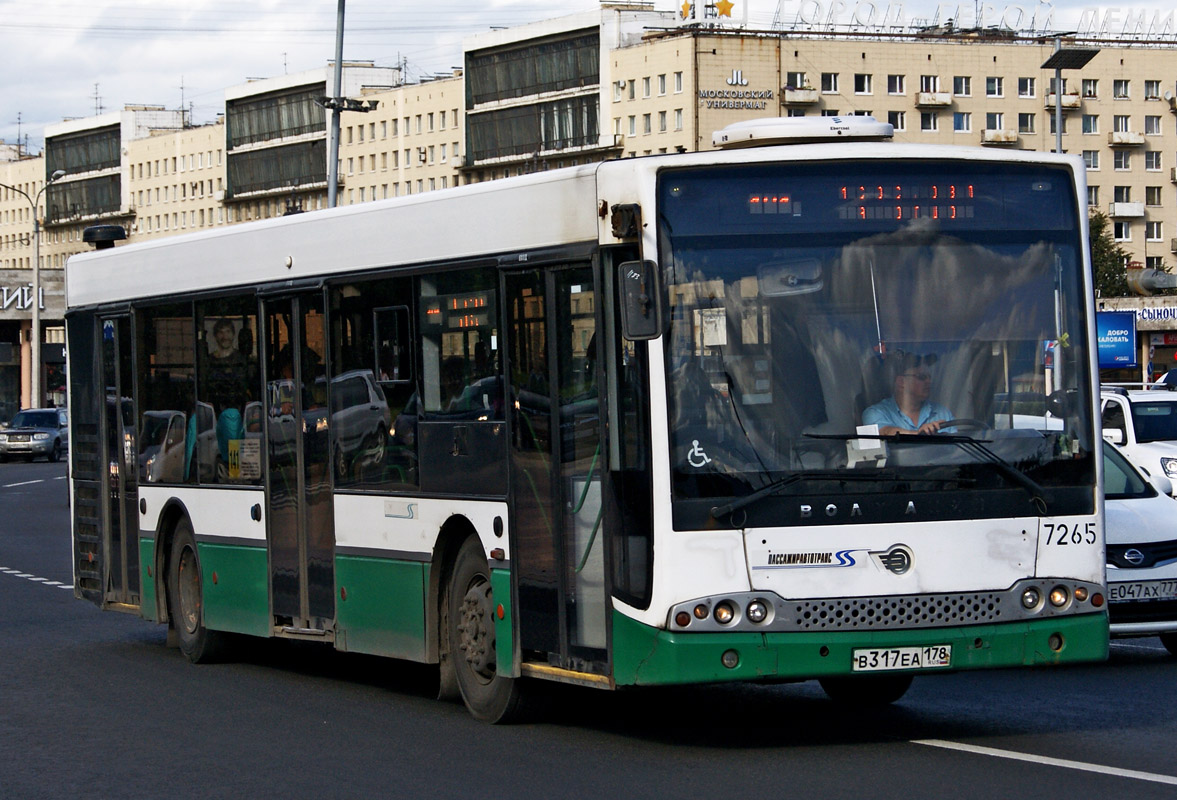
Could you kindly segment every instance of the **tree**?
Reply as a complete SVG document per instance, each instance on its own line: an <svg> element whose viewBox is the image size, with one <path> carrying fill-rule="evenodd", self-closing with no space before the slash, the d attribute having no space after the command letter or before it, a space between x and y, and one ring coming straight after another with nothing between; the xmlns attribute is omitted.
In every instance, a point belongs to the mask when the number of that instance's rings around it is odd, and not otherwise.
<svg viewBox="0 0 1177 800"><path fill-rule="evenodd" d="M1091 249L1091 259L1094 285L1097 296L1108 297L1128 296L1130 292L1127 284L1126 269L1129 253L1114 240L1112 233L1112 224L1107 215L1099 211L1095 211L1090 215L1089 222Z"/></svg>

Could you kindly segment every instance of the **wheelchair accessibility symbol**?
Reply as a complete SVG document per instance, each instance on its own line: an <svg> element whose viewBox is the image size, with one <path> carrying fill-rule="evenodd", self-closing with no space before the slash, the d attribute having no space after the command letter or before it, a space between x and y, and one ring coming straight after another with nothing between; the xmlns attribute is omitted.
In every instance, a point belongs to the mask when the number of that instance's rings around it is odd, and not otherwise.
<svg viewBox="0 0 1177 800"><path fill-rule="evenodd" d="M692 440L693 448L689 451L687 459L689 464L695 468L702 468L712 461L700 446L698 440Z"/></svg>

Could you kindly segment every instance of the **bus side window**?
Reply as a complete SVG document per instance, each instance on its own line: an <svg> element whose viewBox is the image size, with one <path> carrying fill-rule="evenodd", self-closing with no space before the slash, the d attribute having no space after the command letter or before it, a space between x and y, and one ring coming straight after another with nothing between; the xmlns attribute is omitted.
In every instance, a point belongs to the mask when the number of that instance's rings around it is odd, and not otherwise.
<svg viewBox="0 0 1177 800"><path fill-rule="evenodd" d="M198 375L194 453L199 482L205 484L257 484L262 477L260 438L260 430L249 431L248 416L260 413L261 403L256 345L257 319L256 299L250 295L205 300L197 305L197 335Z"/></svg>

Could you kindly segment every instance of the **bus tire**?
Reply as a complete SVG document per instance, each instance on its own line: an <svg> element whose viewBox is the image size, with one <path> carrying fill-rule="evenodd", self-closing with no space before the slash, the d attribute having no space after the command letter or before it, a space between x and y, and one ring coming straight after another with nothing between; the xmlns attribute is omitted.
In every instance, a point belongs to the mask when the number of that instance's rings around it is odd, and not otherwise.
<svg viewBox="0 0 1177 800"><path fill-rule="evenodd" d="M1170 632L1172 633L1162 633L1159 637L1163 645L1171 655L1177 656L1177 633Z"/></svg>
<svg viewBox="0 0 1177 800"><path fill-rule="evenodd" d="M169 558L167 588L170 623L175 631L180 650L191 663L208 663L216 660L223 651L226 633L208 630L203 623L203 604L201 571L191 523L185 518L178 522L175 529Z"/></svg>
<svg viewBox="0 0 1177 800"><path fill-rule="evenodd" d="M903 696L912 684L913 678L912 674L882 674L874 675L833 676L819 679L819 683L827 695L836 703L861 707L874 707L888 705L897 701Z"/></svg>
<svg viewBox="0 0 1177 800"><path fill-rule="evenodd" d="M520 681L497 674L493 596L486 557L478 537L470 536L463 543L455 559L447 594L447 617L444 634L448 637L449 654L463 701L472 715L480 720L492 723L508 722L518 718L521 711L523 690Z"/></svg>

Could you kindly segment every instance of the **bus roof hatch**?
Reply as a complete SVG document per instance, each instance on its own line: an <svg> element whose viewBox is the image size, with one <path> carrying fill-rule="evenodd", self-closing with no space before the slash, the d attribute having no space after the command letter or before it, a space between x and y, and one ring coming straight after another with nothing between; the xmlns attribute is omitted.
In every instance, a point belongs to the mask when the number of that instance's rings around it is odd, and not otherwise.
<svg viewBox="0 0 1177 800"><path fill-rule="evenodd" d="M715 147L729 149L770 145L821 142L844 140L875 141L890 139L893 135L893 126L889 123L883 123L870 116L824 116L817 117L765 118L737 122L713 133L712 142Z"/></svg>

